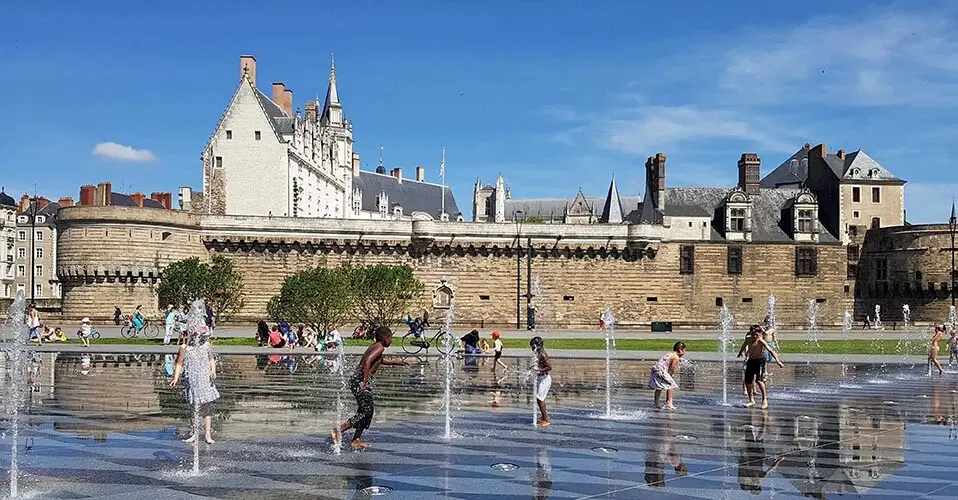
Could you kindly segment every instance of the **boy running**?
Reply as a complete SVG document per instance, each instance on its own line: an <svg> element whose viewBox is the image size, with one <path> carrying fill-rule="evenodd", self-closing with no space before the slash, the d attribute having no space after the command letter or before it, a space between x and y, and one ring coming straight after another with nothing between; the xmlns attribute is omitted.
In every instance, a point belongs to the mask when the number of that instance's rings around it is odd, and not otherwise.
<svg viewBox="0 0 958 500"><path fill-rule="evenodd" d="M749 399L745 406L750 408L755 406L754 389L754 383L757 382L763 400L762 409L768 408L767 393L764 380L766 360L764 351L767 350L770 355L780 367L784 366L777 354L762 337L762 328L758 325L752 325L749 330L749 338L742 345L737 357L746 356L746 368L744 378Z"/></svg>
<svg viewBox="0 0 958 500"><path fill-rule="evenodd" d="M381 365L404 366L409 367L409 362L384 359L384 351L391 345L393 333L388 327L380 326L375 330L376 341L367 348L350 380L350 389L357 401L357 413L338 428L331 428L331 434L334 445L340 445L342 433L351 428L355 429L351 444L351 449L370 448L369 444L360 440L364 431L370 427L374 413L374 399L369 383Z"/></svg>
<svg viewBox="0 0 958 500"><path fill-rule="evenodd" d="M535 368L536 372L536 394L537 404L540 412L539 427L545 427L551 425L547 412L546 399L552 384L551 371L551 364L548 356L544 348L544 342L541 337L537 336L530 340L530 347L536 354L537 363Z"/></svg>
<svg viewBox="0 0 958 500"><path fill-rule="evenodd" d="M494 359L493 371L495 371L498 366L502 366L502 368L507 369L507 365L503 362L502 363L501 359L503 348L503 343L500 338L500 333L497 331L493 331L491 335L494 341L493 349L495 358Z"/></svg>

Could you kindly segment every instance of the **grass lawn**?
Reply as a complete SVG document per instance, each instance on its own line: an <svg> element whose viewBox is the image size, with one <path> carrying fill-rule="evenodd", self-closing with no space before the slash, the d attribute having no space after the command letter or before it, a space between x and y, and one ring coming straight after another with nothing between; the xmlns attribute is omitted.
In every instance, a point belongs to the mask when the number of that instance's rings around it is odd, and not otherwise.
<svg viewBox="0 0 958 500"><path fill-rule="evenodd" d="M783 353L858 354L898 354L898 340L887 340L877 341L861 339L846 340L821 340L818 347L809 344L802 340L779 340L780 349ZM626 351L669 351L676 339L620 339L616 341L616 349ZM546 348L552 350L574 349L581 350L598 350L605 349L604 338L586 338L584 339L546 339ZM161 345L162 339L144 339L103 338L90 340L92 345ZM718 350L718 341L709 339L693 339L685 341L689 352L714 352ZM257 346L257 342L252 337L225 337L214 340L215 346ZM528 349L528 339L506 339L502 340L505 347L511 349ZM927 345L923 342L910 342L906 350L906 354L921 355L926 354ZM346 346L357 346L368 345L370 341L346 339ZM392 350L401 351L398 337L394 337ZM734 356L740 345L737 341L728 348ZM940 353L947 356L947 342L942 340ZM67 344L74 345L79 344L79 340L71 339Z"/></svg>

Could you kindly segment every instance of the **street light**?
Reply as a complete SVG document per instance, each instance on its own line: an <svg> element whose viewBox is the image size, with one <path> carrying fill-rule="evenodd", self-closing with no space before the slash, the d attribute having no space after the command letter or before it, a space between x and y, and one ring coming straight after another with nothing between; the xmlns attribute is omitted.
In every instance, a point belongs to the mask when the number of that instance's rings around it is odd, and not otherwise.
<svg viewBox="0 0 958 500"><path fill-rule="evenodd" d="M516 225L516 238L517 250L516 255L517 259L516 286L516 328L517 330L521 328L521 315L520 311L521 307L521 230L522 220L521 216L523 212L517 209L514 213L514 222Z"/></svg>
<svg viewBox="0 0 958 500"><path fill-rule="evenodd" d="M30 209L31 221L30 244L30 265L29 269L30 277L30 290L31 304L35 302L35 278L36 274L35 269L35 260L36 256L35 247L35 243L37 204L37 199L36 194L30 199L31 206Z"/></svg>
<svg viewBox="0 0 958 500"><path fill-rule="evenodd" d="M956 230L958 230L958 217L956 217L956 209L954 199L951 214L949 221L949 226L951 238L951 306L955 307L956 297L956 290L955 292L956 278L955 251Z"/></svg>

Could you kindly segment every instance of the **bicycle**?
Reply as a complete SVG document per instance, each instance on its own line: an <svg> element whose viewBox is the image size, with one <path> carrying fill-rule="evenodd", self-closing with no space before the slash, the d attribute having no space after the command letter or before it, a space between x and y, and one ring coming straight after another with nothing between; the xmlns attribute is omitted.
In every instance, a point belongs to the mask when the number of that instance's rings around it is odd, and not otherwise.
<svg viewBox="0 0 958 500"><path fill-rule="evenodd" d="M124 338L134 338L142 333L145 338L152 339L157 338L159 334L159 330L157 326L153 324L146 318L143 319L143 324L139 330L134 326L132 320L128 321L126 325L119 331Z"/></svg>
<svg viewBox="0 0 958 500"><path fill-rule="evenodd" d="M96 329L92 329L90 333L90 338L95 339L99 339L101 336L100 332ZM79 329L76 334L78 338L82 338L81 332Z"/></svg>
<svg viewBox="0 0 958 500"><path fill-rule="evenodd" d="M439 329L431 339L427 340L424 333L418 336L413 332L406 333L402 338L401 345L406 354L415 355L425 349L427 354L430 347L434 345L441 355L449 355L454 351L456 346L455 341L444 329Z"/></svg>

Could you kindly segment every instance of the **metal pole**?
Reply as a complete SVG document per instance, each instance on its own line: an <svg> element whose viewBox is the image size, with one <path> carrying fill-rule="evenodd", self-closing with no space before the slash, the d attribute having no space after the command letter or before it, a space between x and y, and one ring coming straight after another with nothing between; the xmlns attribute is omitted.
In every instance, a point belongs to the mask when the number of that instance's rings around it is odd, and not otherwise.
<svg viewBox="0 0 958 500"><path fill-rule="evenodd" d="M516 244L517 248L516 255L516 322L516 328L517 330L521 329L521 224L522 222L520 217L523 211L516 210L514 214L514 222L516 225L517 233Z"/></svg>
<svg viewBox="0 0 958 500"><path fill-rule="evenodd" d="M36 194L31 201L31 231L29 236L31 244L30 247L30 267L28 271L30 274L30 289L31 305L35 300L35 243L36 211L37 205Z"/></svg>
<svg viewBox="0 0 958 500"><path fill-rule="evenodd" d="M951 238L951 305L955 307L956 299L956 293L955 289L956 279L955 273L956 269L955 258L955 248L956 226L957 222L954 217L950 220Z"/></svg>
<svg viewBox="0 0 958 500"><path fill-rule="evenodd" d="M531 237L528 237L527 242L527 287L526 300L527 322L527 329L531 331L534 327L534 320L531 315L531 302L532 294L531 283L531 278L533 250L531 239Z"/></svg>

